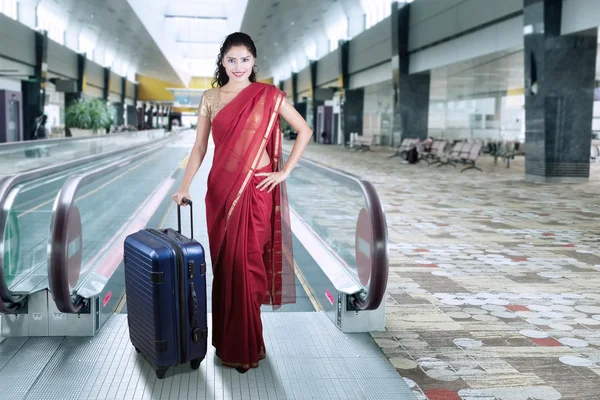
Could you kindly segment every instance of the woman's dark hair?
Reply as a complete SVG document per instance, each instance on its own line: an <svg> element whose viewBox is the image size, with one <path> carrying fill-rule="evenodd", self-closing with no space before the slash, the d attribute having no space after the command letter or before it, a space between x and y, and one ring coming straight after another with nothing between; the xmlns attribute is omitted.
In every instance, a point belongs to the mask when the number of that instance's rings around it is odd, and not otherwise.
<svg viewBox="0 0 600 400"><path fill-rule="evenodd" d="M255 44L249 35L241 32L236 32L228 35L220 49L217 61L217 67L214 78L212 82L212 87L215 87L215 83L219 87L221 87L228 83L229 79L225 68L222 63L225 54L234 46L245 46L255 59L257 58L257 52ZM255 65L249 79L252 83L256 82L257 78L258 67Z"/></svg>

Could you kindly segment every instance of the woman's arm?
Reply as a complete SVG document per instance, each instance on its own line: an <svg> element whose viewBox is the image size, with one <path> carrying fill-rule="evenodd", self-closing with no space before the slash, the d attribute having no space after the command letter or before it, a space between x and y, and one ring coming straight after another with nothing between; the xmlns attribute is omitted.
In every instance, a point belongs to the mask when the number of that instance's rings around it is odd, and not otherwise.
<svg viewBox="0 0 600 400"><path fill-rule="evenodd" d="M204 115L200 111L198 115L196 134L196 139L189 158L183 180L179 188L172 196L176 203L185 206L186 204L182 202L183 198L191 199L189 193L189 189L192 182L203 161L206 154L208 143L208 139L211 125L209 117Z"/></svg>
<svg viewBox="0 0 600 400"><path fill-rule="evenodd" d="M313 133L305 119L299 114L292 104L285 100L280 109L279 113L286 121L298 134L291 153L286 162L282 171L286 171L288 175L295 167L307 147Z"/></svg>

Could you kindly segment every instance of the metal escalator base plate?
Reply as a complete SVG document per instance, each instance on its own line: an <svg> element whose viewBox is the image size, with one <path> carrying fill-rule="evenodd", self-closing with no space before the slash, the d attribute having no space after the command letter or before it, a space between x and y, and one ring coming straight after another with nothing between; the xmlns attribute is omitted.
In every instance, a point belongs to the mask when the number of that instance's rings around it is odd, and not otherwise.
<svg viewBox="0 0 600 400"><path fill-rule="evenodd" d="M95 338L36 338L36 340L59 341L60 345L53 344L52 357L39 357L43 349L35 350L30 344L30 338L11 359L21 361L17 369L0 371L0 393L11 393L10 399L41 399L48 400L81 399L155 399L160 398L181 399L251 398L256 399L360 399L399 400L416 399L402 378L389 362L369 334L345 334L337 329L323 312L301 313L266 313L262 315L267 358L260 362L259 367L241 375L234 369L223 367L210 344L207 356L197 371L192 370L188 364L170 368L164 380L157 380L154 369L144 357L136 353L129 340L127 314L114 314ZM35 379L28 379L25 384L30 388L13 393L15 374L23 374L36 357L40 359ZM211 331L207 342L211 343Z"/></svg>

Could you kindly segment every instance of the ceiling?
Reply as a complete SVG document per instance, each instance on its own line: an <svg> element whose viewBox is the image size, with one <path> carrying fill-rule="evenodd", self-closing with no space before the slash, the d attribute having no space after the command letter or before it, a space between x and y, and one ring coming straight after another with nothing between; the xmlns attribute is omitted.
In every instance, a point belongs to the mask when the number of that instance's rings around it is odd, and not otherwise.
<svg viewBox="0 0 600 400"><path fill-rule="evenodd" d="M305 67L308 63L308 59L318 59L329 52L329 39L336 36L335 28L352 18L362 19L364 1L354 0L304 0L300 1L284 0L249 0L247 9L240 29L252 37L257 47L258 55L257 63L261 69L260 76L274 76L277 81L279 76L287 78L292 69L299 70ZM383 2L389 7L392 0ZM380 0L366 0L374 3Z"/></svg>
<svg viewBox="0 0 600 400"><path fill-rule="evenodd" d="M215 62L222 42L229 33L240 31L250 34L257 45L259 78L273 77L275 81L288 78L292 70L298 71L305 67L310 59L318 59L330 52L330 45L362 25L365 17L376 6L376 13L389 12L391 0L105 0L19 0L51 10L66 26L66 45L72 48L77 46L79 35L83 34L93 42L94 60L103 66L108 59L114 71L124 76L130 71L164 80L178 86L187 86L191 76L213 76L216 67ZM449 93L458 96L523 87L523 62L522 49L516 48L510 50L452 65L432 71L432 98L445 98ZM600 59L596 66L600 77Z"/></svg>
<svg viewBox="0 0 600 400"><path fill-rule="evenodd" d="M118 74L127 75L129 71L162 79L174 84L181 84L181 78L162 52L130 5L127 0L33 0L34 5L41 6L49 10L65 23L66 29L66 45L77 51L79 35L82 33L94 43L94 61L104 66L106 57L115 58L111 66Z"/></svg>

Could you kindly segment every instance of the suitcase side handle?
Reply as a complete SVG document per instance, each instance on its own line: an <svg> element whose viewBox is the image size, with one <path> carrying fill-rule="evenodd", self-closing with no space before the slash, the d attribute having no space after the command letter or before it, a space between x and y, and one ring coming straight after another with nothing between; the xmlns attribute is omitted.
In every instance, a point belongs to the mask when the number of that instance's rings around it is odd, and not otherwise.
<svg viewBox="0 0 600 400"><path fill-rule="evenodd" d="M190 323L192 331L192 342L196 344L200 343L203 338L204 338L203 331L197 327L198 307L199 306L195 286L193 282L190 282L189 289L190 287L190 294L189 298L191 303L189 306L190 316Z"/></svg>
<svg viewBox="0 0 600 400"><path fill-rule="evenodd" d="M189 205L190 207L190 217L191 235L191 239L193 239L193 231L194 233L193 224L193 205L192 200L183 197L182 202ZM182 232L181 217L181 205L179 204L178 203L177 208L178 227L178 231L181 235Z"/></svg>

